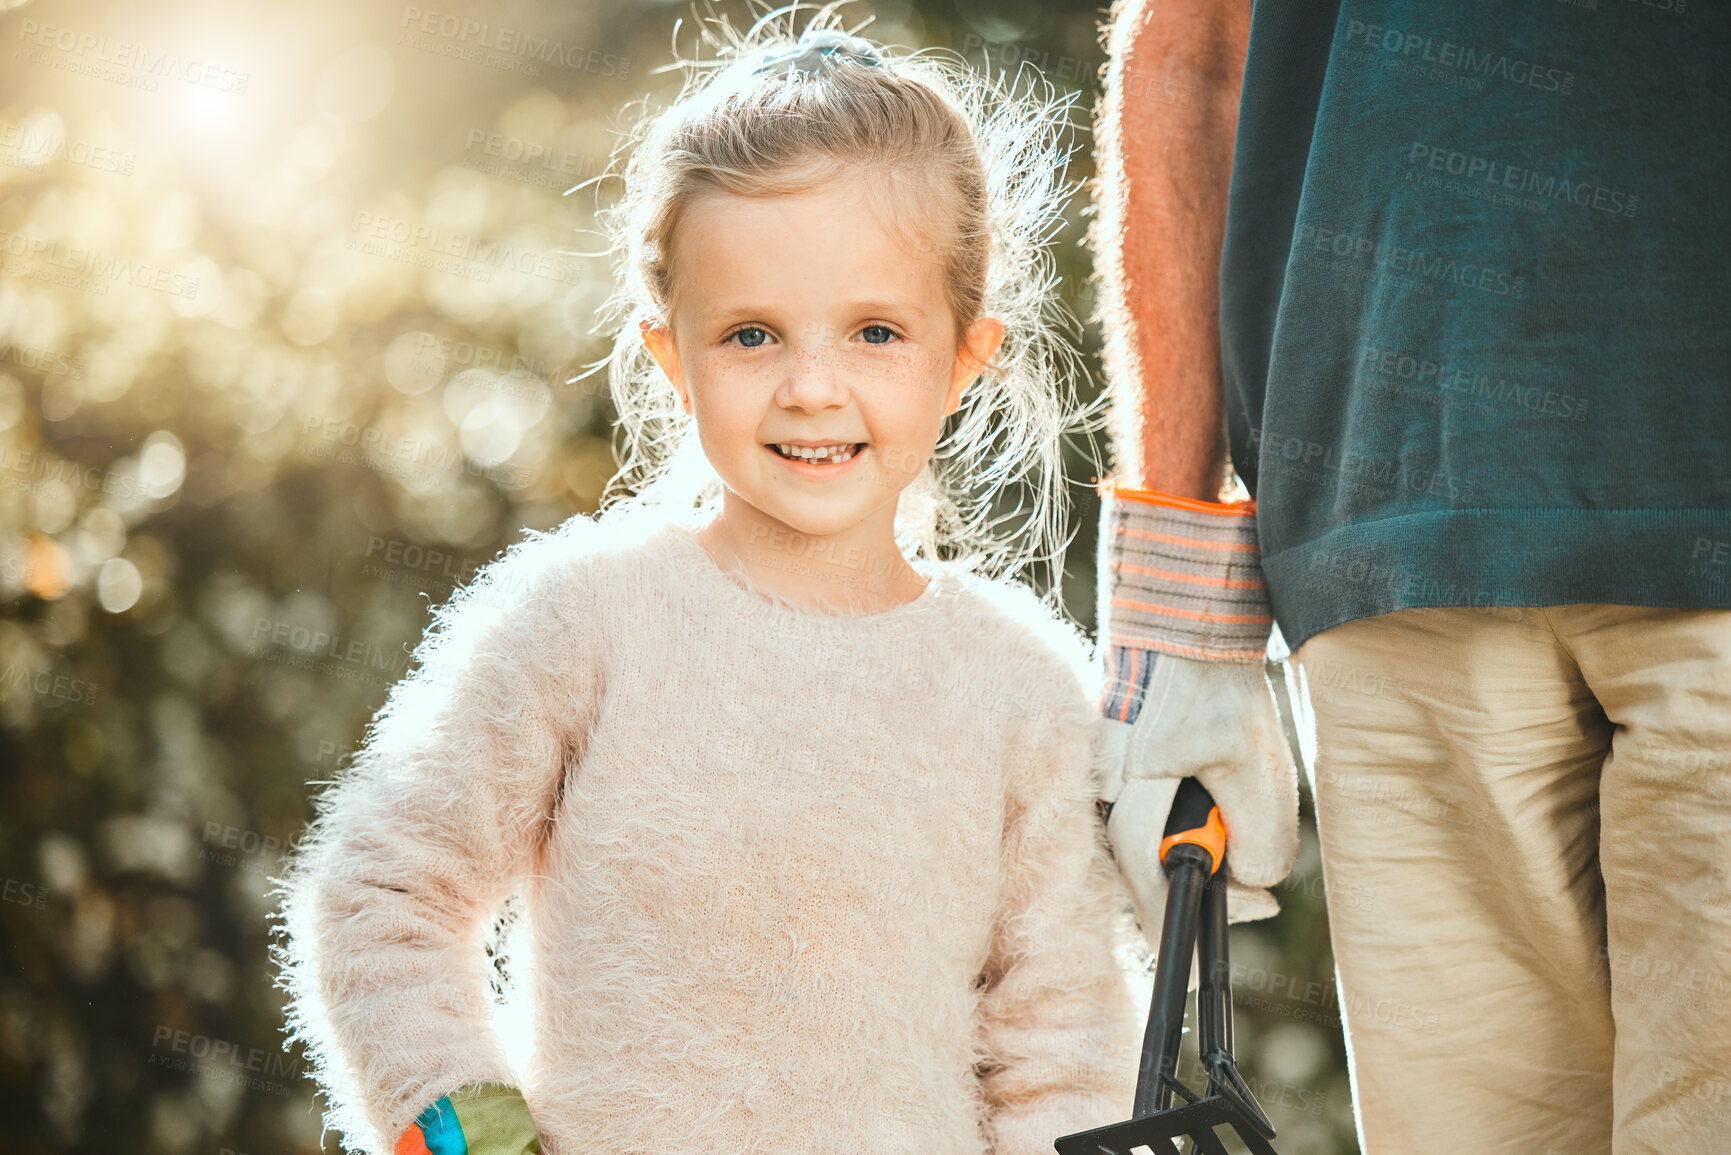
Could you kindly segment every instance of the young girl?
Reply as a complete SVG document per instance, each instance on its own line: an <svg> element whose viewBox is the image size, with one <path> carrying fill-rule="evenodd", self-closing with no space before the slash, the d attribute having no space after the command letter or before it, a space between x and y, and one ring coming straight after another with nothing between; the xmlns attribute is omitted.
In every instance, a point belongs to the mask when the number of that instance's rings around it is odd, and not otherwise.
<svg viewBox="0 0 1731 1155"><path fill-rule="evenodd" d="M1027 1155L1050 1152L1056 1136L1125 1118L1136 1081L1140 1020L1115 951L1137 941L1093 806L1098 676L1082 636L1010 575L1053 538L1063 495L1058 439L1077 414L1058 403L1071 355L1053 332L1047 243L1062 210L1061 102L1039 104L950 64L887 52L835 28L824 8L797 40L768 18L743 36L727 31L722 61L637 134L621 202L605 217L618 245L623 324L611 368L637 496L518 544L444 607L351 764L329 790L281 885L290 1033L305 1042L347 1145L376 1153ZM496 1023L486 935L507 900L520 893L524 950L511 956L531 1038L517 1067ZM1001 537L997 490L1022 479L1037 493L1028 518Z"/></svg>

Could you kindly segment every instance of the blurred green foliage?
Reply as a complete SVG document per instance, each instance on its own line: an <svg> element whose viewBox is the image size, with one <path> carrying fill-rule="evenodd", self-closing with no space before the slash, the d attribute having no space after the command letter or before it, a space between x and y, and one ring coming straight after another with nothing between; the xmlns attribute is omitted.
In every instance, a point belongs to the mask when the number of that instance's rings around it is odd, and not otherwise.
<svg viewBox="0 0 1731 1155"><path fill-rule="evenodd" d="M608 349L594 312L610 288L591 214L607 186L561 195L603 169L633 99L670 95L679 77L662 71L679 17L681 50L692 51L688 7L638 2L387 5L0 0L0 578L0 1103L7 1151L310 1152L322 1149L318 1110L298 1055L281 1050L281 1002L267 964L268 877L309 816L308 793L333 772L401 672L435 605L521 533L594 508L614 466L603 375L579 376ZM1310 831L1280 919L1239 929L1240 1054L1293 1155L1355 1151L1315 841ZM1058 88L1080 91L1073 178L1091 175L1087 134L1103 60L1099 9L1030 0L866 4L871 36L895 45L952 47L980 67L1037 66ZM1078 453L1067 604L1092 628L1094 479ZM1081 196L1057 250L1066 301L1080 317L1093 311ZM1099 332L1090 323L1081 338L1095 365Z"/></svg>

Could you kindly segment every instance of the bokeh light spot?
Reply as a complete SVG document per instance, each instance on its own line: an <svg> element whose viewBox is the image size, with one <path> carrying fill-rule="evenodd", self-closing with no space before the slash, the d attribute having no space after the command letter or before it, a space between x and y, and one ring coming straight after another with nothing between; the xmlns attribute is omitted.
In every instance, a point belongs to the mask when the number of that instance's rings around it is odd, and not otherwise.
<svg viewBox="0 0 1731 1155"><path fill-rule="evenodd" d="M45 600L53 600L64 596L71 587L71 560L65 550L51 538L41 535L32 535L27 539L26 558L26 584L32 594Z"/></svg>
<svg viewBox="0 0 1731 1155"><path fill-rule="evenodd" d="M130 610L137 602L143 590L142 576L136 566L124 558L116 557L104 562L98 574L97 587L98 601L105 611L116 614Z"/></svg>
<svg viewBox="0 0 1731 1155"><path fill-rule="evenodd" d="M432 333L416 330L403 333L391 341L384 353L384 372L387 380L398 392L412 396L427 392L443 379L446 363L438 338Z"/></svg>
<svg viewBox="0 0 1731 1155"><path fill-rule="evenodd" d="M186 460L182 444L174 434L165 430L157 430L146 439L139 460L139 478L141 486L153 497L160 498L177 492L184 480Z"/></svg>

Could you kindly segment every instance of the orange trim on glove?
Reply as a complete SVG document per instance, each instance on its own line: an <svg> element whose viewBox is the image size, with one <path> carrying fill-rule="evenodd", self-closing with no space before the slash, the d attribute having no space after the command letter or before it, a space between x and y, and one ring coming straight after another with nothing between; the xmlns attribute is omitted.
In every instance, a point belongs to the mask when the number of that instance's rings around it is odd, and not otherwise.
<svg viewBox="0 0 1731 1155"><path fill-rule="evenodd" d="M1255 500L1228 503L1210 502L1174 495L1151 489L1124 486L1109 478L1100 481L1096 486L1097 493L1104 495L1109 489L1116 497L1195 512L1227 516L1255 516Z"/></svg>

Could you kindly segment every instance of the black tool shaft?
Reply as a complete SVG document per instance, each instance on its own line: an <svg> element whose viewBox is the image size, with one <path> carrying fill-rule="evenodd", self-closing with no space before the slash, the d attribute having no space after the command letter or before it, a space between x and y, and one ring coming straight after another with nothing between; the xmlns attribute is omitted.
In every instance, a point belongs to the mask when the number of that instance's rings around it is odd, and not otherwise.
<svg viewBox="0 0 1731 1155"><path fill-rule="evenodd" d="M1169 1107L1171 1094L1161 1075L1175 1076L1183 1028L1185 1001L1203 891L1210 865L1208 853L1192 845L1173 846L1166 859L1168 890L1149 1021L1146 1030L1132 1119Z"/></svg>
<svg viewBox="0 0 1731 1155"><path fill-rule="evenodd" d="M1254 1155L1276 1155L1269 1142L1276 1132L1234 1063L1227 908L1225 830L1210 795L1195 778L1182 781L1170 809L1160 855L1168 886L1152 999L1131 1120L1057 1138L1053 1143L1059 1155L1137 1155L1150 1151L1177 1154L1179 1138L1188 1139L1196 1155L1228 1155L1217 1131L1229 1127L1244 1150ZM1209 1081L1204 1095L1194 1095L1175 1078L1193 953L1202 967L1198 996L1198 1050ZM1181 1090L1187 1103L1172 1109L1173 1087Z"/></svg>
<svg viewBox="0 0 1731 1155"><path fill-rule="evenodd" d="M1201 1056L1220 1055L1230 1061L1233 1053L1232 1017L1226 884L1227 872L1223 867L1209 879L1201 897L1198 926L1198 964L1201 969L1197 1002L1198 1020L1198 1049Z"/></svg>

